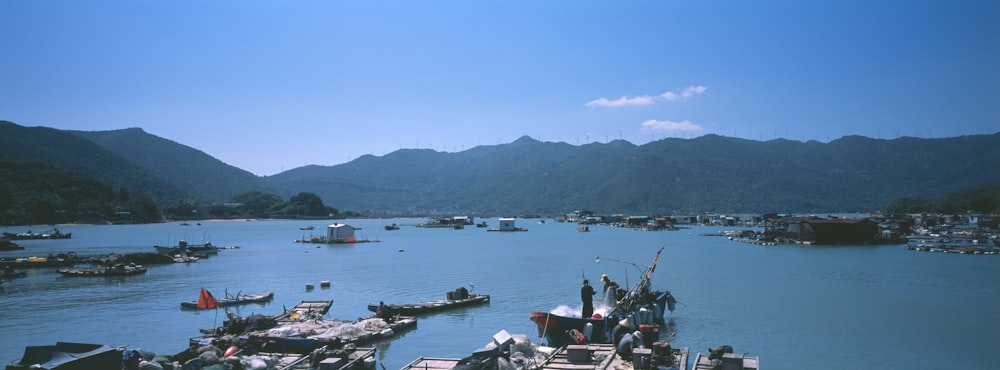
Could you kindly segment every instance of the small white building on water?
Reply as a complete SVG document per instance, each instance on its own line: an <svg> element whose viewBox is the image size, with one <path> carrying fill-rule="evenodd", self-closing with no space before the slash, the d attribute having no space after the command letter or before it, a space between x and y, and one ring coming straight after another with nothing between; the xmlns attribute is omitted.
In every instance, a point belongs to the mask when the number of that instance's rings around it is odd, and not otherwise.
<svg viewBox="0 0 1000 370"><path fill-rule="evenodd" d="M356 240L354 234L355 230L360 230L360 228L356 228L349 225L336 223L328 226L327 235L327 242L355 242Z"/></svg>
<svg viewBox="0 0 1000 370"><path fill-rule="evenodd" d="M516 218L502 217L498 219L499 223L499 228L490 228L486 231L527 231L527 228L519 228L515 226Z"/></svg>
<svg viewBox="0 0 1000 370"><path fill-rule="evenodd" d="M517 228L515 226L516 218L499 218L499 231L513 231Z"/></svg>

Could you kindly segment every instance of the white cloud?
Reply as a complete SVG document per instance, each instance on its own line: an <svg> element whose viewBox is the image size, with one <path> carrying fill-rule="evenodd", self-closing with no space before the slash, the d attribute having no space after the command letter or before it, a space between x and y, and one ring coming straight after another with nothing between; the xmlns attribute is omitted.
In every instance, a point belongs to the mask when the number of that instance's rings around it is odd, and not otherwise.
<svg viewBox="0 0 1000 370"><path fill-rule="evenodd" d="M596 106L610 107L631 106L629 105L640 106L651 105L655 103L655 97L648 96L628 97L623 97L616 100L609 100L603 97L586 103L587 107Z"/></svg>
<svg viewBox="0 0 1000 370"><path fill-rule="evenodd" d="M708 88L700 85L698 86L690 86L683 89L679 92L668 91L657 96L644 96L628 97L624 96L615 100L609 100L603 97L590 101L584 105L591 107L598 106L605 107L640 106L653 105L659 100L671 102L689 98L704 93Z"/></svg>
<svg viewBox="0 0 1000 370"><path fill-rule="evenodd" d="M664 132L693 131L698 131L703 130L703 128L687 120L677 122L668 120L661 121L653 120L647 120L641 124L641 130L645 132Z"/></svg>
<svg viewBox="0 0 1000 370"><path fill-rule="evenodd" d="M685 88L679 93L671 92L669 91L662 94L659 97L667 101L674 101L682 99L686 99L696 95L704 93L707 89L707 87L698 85L700 86L690 86Z"/></svg>

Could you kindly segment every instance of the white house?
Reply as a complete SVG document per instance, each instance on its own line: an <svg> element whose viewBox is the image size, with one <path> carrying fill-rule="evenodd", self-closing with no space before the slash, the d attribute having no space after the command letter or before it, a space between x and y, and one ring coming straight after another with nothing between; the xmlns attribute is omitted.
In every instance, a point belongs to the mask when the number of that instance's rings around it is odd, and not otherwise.
<svg viewBox="0 0 1000 370"><path fill-rule="evenodd" d="M356 240L354 234L355 230L359 230L361 228L356 228L349 225L336 223L328 226L327 235L327 242L353 242Z"/></svg>
<svg viewBox="0 0 1000 370"><path fill-rule="evenodd" d="M503 218L499 218L499 231L515 231L516 229L515 224L516 218L505 218L501 217Z"/></svg>

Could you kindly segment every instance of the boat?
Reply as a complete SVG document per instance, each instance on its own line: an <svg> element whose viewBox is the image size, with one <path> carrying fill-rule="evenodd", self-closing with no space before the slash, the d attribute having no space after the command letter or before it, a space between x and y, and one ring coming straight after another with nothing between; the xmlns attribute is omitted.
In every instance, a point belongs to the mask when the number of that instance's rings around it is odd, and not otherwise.
<svg viewBox="0 0 1000 370"><path fill-rule="evenodd" d="M401 228L395 223L393 223L393 224L385 226L385 230L391 231L392 230L398 230Z"/></svg>
<svg viewBox="0 0 1000 370"><path fill-rule="evenodd" d="M699 352L696 356L692 370L706 370L723 369L727 370L731 369L736 370L759 370L759 358L756 356L749 356L744 353L733 353L732 347L725 345L718 347L710 348L709 353L705 354Z"/></svg>
<svg viewBox="0 0 1000 370"><path fill-rule="evenodd" d="M673 311L676 301L668 290L652 291L650 278L655 268L663 249L662 245L651 264L642 275L640 281L619 296L614 308L605 314L597 315L587 318L569 316L543 311L534 311L529 314L529 319L536 324L539 334L548 340L549 346L556 347L577 343L576 339L570 335L573 331L581 333L589 333L587 343L612 343L611 330L627 317L646 337L659 338L659 328L665 324L663 317L666 311Z"/></svg>
<svg viewBox="0 0 1000 370"><path fill-rule="evenodd" d="M21 257L10 259L0 257L0 266L8 267L29 268L40 268L51 267L72 266L74 263L75 257L65 258L55 257L57 258L40 257L33 256L29 257Z"/></svg>
<svg viewBox="0 0 1000 370"><path fill-rule="evenodd" d="M481 294L467 295L463 297L454 297L450 294L454 292L449 292L449 299L428 301L412 304L375 304L368 304L367 310L378 313L382 305L381 311L396 314L410 316L431 313L454 308L464 307L485 304L490 301L490 296Z"/></svg>
<svg viewBox="0 0 1000 370"><path fill-rule="evenodd" d="M123 276L143 274L147 272L147 268L141 265L131 264L116 264L111 266L92 268L68 268L58 269L57 272L65 276Z"/></svg>
<svg viewBox="0 0 1000 370"><path fill-rule="evenodd" d="M265 293L255 293L230 297L219 299L215 299L216 306L221 307L240 305L254 303L264 303L272 300L274 296L274 292L267 292ZM186 309L200 309L215 308L213 307L208 307L205 304L199 305L199 301L185 301L181 302L181 308Z"/></svg>
<svg viewBox="0 0 1000 370"><path fill-rule="evenodd" d="M188 263L195 262L201 258L191 255L177 254L172 256L171 255L172 260L176 263Z"/></svg>
<svg viewBox="0 0 1000 370"><path fill-rule="evenodd" d="M26 249L24 247L9 241L8 239L4 238L0 238L0 251L5 251L22 250Z"/></svg>
<svg viewBox="0 0 1000 370"><path fill-rule="evenodd" d="M26 276L26 272L21 270L15 270L12 266L8 265L4 266L2 275L1 277L5 279L20 278Z"/></svg>
<svg viewBox="0 0 1000 370"><path fill-rule="evenodd" d="M26 346L23 356L19 361L8 364L5 370L38 369L66 370L85 369L122 369L123 348L111 347L106 345L63 342L58 342L54 345L44 346Z"/></svg>
<svg viewBox="0 0 1000 370"><path fill-rule="evenodd" d="M441 218L433 219L425 223L421 223L416 225L416 227L425 228L455 228L454 223L452 218L448 218L444 217L446 218Z"/></svg>
<svg viewBox="0 0 1000 370"><path fill-rule="evenodd" d="M493 335L491 342L464 358L435 357L421 356L404 366L401 370L495 369L498 364L506 364L498 368L513 368L539 370L628 370L636 369L673 370L687 370L688 360L688 348L671 348L667 343L653 343L646 348L636 349L631 359L624 359L616 353L616 347L610 344L595 344L569 345L556 348L534 345L526 334L509 334L505 329ZM637 360L641 361L648 366L633 366Z"/></svg>
<svg viewBox="0 0 1000 370"><path fill-rule="evenodd" d="M203 244L190 244L183 240L179 241L177 246L154 246L154 247L158 253L170 255L182 254L207 255L218 255L220 248L213 245L207 242Z"/></svg>
<svg viewBox="0 0 1000 370"><path fill-rule="evenodd" d="M317 227L309 225L311 226L300 227L299 229L302 230L313 230Z"/></svg>
<svg viewBox="0 0 1000 370"><path fill-rule="evenodd" d="M584 225L577 228L577 231L582 232L590 232L589 226L585 225Z"/></svg>
<svg viewBox="0 0 1000 370"><path fill-rule="evenodd" d="M2 235L9 240L24 240L47 239L70 239L73 233L62 233L56 228L42 233L34 233L30 230L23 233L17 233L3 232Z"/></svg>
<svg viewBox="0 0 1000 370"><path fill-rule="evenodd" d="M247 346L262 352L290 353L307 354L320 348L339 349L349 344L359 346L391 338L402 332L416 327L417 318L398 315L384 318L373 316L352 321L325 319L324 315L333 301L304 301L294 308L276 316L252 315L246 319L234 318L227 320L222 328L201 331L205 336L189 338L189 347L194 348L209 344L222 348L228 347L234 341L243 342Z"/></svg>

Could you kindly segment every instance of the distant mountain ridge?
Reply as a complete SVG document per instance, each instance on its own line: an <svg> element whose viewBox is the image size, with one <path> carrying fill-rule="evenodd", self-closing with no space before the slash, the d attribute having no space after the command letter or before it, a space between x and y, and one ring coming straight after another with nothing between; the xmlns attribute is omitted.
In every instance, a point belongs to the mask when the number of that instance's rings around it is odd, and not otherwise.
<svg viewBox="0 0 1000 370"><path fill-rule="evenodd" d="M203 200L214 202L225 202L238 193L253 190L266 190L270 188L260 178L247 171L226 164L203 152L157 136L149 134L140 128L130 128L121 130L101 131L65 131L91 141L129 160L144 169L152 175L162 179L173 186L185 190Z"/></svg>
<svg viewBox="0 0 1000 370"><path fill-rule="evenodd" d="M116 187L143 191L153 199L163 203L178 201L193 196L152 174L145 168L98 144L69 132L45 127L23 127L7 121L0 121L0 160L16 162L39 162L66 171L79 173Z"/></svg>
<svg viewBox="0 0 1000 370"><path fill-rule="evenodd" d="M639 146L620 140L576 146L564 143L540 142L526 136L505 145L481 146L457 153L443 153L430 150L400 150L381 157L365 156L341 165L300 167L267 178L278 189L313 192L340 208L371 212L406 211L452 214L468 213L492 215L553 214L582 209L606 213L658 214L704 212L737 213L794 212L864 212L878 210L886 203L901 196L928 197L972 187L1000 184L1000 133L941 139L900 138L887 141L851 135L825 144L814 141L801 142L779 139L764 142L712 135L689 139L663 139Z"/></svg>
<svg viewBox="0 0 1000 370"><path fill-rule="evenodd" d="M755 141L715 135L686 139L663 139L638 146L622 140L576 146L560 142L540 142L526 136L508 144L479 146L455 154L423 149L403 149L378 157L369 154L336 166L307 165L263 178L222 162L198 150L149 134L138 128L107 131L64 131L42 127L25 127L0 120L0 160L39 162L89 175L101 181L144 191L163 204L187 198L222 203L238 193L253 190L277 193L286 199L300 192L313 192L331 207L379 215L426 214L500 215L555 214L584 209L602 213L650 214L688 213L847 212L878 210L888 202L901 197L930 197L968 188L1000 184L1000 134L964 136L940 139L900 138L888 140L850 135L827 143L784 140Z"/></svg>

